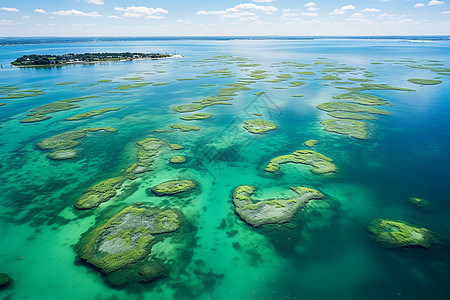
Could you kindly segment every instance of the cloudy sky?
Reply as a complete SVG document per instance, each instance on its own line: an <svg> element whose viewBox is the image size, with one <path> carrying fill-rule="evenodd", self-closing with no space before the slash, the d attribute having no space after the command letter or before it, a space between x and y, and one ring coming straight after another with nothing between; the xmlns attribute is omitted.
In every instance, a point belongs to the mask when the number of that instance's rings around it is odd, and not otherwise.
<svg viewBox="0 0 450 300"><path fill-rule="evenodd" d="M450 0L343 0L318 0L313 2L296 0L250 0L246 1L182 0L60 0L0 0L0 36L190 36L213 35L398 35L410 35L437 34L450 35Z"/></svg>

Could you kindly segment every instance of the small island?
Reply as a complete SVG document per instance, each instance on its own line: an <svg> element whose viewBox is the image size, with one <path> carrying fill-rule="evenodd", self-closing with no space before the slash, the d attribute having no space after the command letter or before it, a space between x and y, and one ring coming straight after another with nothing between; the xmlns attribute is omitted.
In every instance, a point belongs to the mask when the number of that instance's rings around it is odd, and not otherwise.
<svg viewBox="0 0 450 300"><path fill-rule="evenodd" d="M173 57L173 55L156 53L133 53L129 52L117 53L110 53L107 52L103 53L92 53L76 54L72 53L61 55L25 55L17 59L11 63L12 66L23 67L41 67L60 66L72 64L82 64L99 62L120 61L131 61L137 59L155 59Z"/></svg>

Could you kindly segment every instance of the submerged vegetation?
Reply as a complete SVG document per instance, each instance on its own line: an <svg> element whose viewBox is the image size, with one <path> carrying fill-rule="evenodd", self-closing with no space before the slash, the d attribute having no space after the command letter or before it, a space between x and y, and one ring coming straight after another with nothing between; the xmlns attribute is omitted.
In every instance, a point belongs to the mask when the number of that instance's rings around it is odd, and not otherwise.
<svg viewBox="0 0 450 300"><path fill-rule="evenodd" d="M243 127L248 131L254 134L259 134L264 133L271 130L277 129L277 126L272 122L266 120L260 119L253 119L255 120L244 121L245 125Z"/></svg>
<svg viewBox="0 0 450 300"><path fill-rule="evenodd" d="M303 164L311 166L311 172L317 174L333 173L337 171L336 167L333 163L332 159L314 151L310 150L298 150L293 153L288 155L283 155L275 158L271 160L264 170L267 172L270 172L276 174L279 169L281 164L290 163Z"/></svg>
<svg viewBox="0 0 450 300"><path fill-rule="evenodd" d="M378 219L372 219L367 226L367 231L371 233L375 241L386 247L391 248L416 247L430 248L438 246L443 243L442 237L436 233L426 228L400 220Z"/></svg>
<svg viewBox="0 0 450 300"><path fill-rule="evenodd" d="M321 199L324 195L316 190L304 187L291 187L291 190L296 194L291 197L293 198L284 199L284 198L257 200L252 197L256 189L254 186L242 185L235 188L233 192L233 201L236 213L240 216L240 218L250 225L255 227L268 224L277 224L289 222L299 210L300 210L310 201L314 199Z"/></svg>
<svg viewBox="0 0 450 300"><path fill-rule="evenodd" d="M107 112L116 111L120 109L121 108L106 108L104 109L100 109L87 112L76 115L65 119L65 120L70 121L80 120L103 114Z"/></svg>
<svg viewBox="0 0 450 300"><path fill-rule="evenodd" d="M77 247L81 259L101 270L110 284L117 286L139 282L149 282L166 275L166 270L162 264L150 256L152 247L163 239L169 236L168 234L177 231L183 223L183 214L178 210L153 207L140 203L135 203L125 208L104 223L91 230L82 238Z"/></svg>

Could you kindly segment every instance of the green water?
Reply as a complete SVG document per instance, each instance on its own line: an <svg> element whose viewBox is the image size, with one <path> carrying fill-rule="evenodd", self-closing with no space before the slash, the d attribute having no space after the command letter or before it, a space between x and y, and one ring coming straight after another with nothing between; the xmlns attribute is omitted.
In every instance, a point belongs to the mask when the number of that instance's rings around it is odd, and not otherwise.
<svg viewBox="0 0 450 300"><path fill-rule="evenodd" d="M449 299L450 262L447 244L438 249L385 249L373 241L364 228L368 221L379 217L405 220L434 230L445 236L450 236L448 191L450 134L447 120L450 116L448 76L406 66L405 57L424 64L424 59L440 60L449 68L448 42L412 46L392 41L270 41L192 42L165 44L158 42L137 43L15 46L2 47L1 63L24 52L53 53L123 50L140 51L149 47L161 51L174 48L186 57L154 61L150 60L48 69L6 69L0 73L2 84L44 90L46 95L17 99L1 99L0 116L1 209L0 272L8 273L14 280L13 285L0 291L0 298L11 299L249 299ZM74 248L83 234L127 205L137 202L180 209L188 221L184 235L168 238L152 247L151 255L164 261L169 270L168 276L147 284L133 284L119 288L109 285L99 270L80 261ZM341 66L364 68L337 74L342 78L370 78L376 82L417 91L372 90L363 92L387 99L392 105L380 107L391 113L367 122L370 140L362 140L324 131L319 121L330 118L316 105L333 100L332 96L347 92L336 87L356 87L360 84L339 84L320 79L325 75L324 68ZM258 198L291 197L290 186L306 186L325 193L324 200L312 200L288 226L274 225L254 229L235 214L231 195L234 188L243 184L256 186ZM162 152L155 162L154 170L124 186L117 196L92 210L78 211L73 206L84 190L101 181L116 176L136 160L136 142L148 136L185 146L182 150ZM213 114L209 120L182 121L172 107L214 96L225 85L248 77L252 70L265 70L270 77L249 84L250 90L239 91L229 105L213 105L199 111ZM62 132L105 126L117 128L117 133L97 132L82 139L77 159L53 162L34 143ZM312 174L308 165L284 164L279 175L264 172L264 168L272 158L306 148L302 143L310 139L320 140L313 150L332 158L338 169L335 174ZM81 108L48 114L53 118L37 123L19 123L33 107L79 96L100 96L77 103ZM156 184L171 179L192 179L200 184L190 195L158 197L148 191ZM276 124L278 129L255 136L243 129L243 121L258 118L254 112ZM78 121L64 121L67 117L93 110L118 106L120 110ZM422 197L435 203L434 211L422 211L407 202L408 197ZM422 86L411 84L407 79L441 77L442 85ZM138 82L153 83L136 89L116 90L117 86L131 84L136 77L143 77ZM199 126L200 131L182 132L170 128L171 123ZM245 58L244 64L262 64L250 67L238 66L243 62L230 58L208 60L217 54ZM175 155L185 155L188 163L172 166L168 160ZM287 81L271 83L280 74L292 74ZM232 72L233 77L209 72L224 68ZM311 64L302 68L288 64L277 64L284 61ZM318 57L325 57L330 66L314 63ZM306 82L302 87L288 87L291 81ZM295 71L314 71L315 75L300 75ZM365 71L373 72L376 77L364 77ZM108 78L113 81L90 86ZM56 84L75 80L70 86ZM253 93L267 92L259 97Z"/></svg>

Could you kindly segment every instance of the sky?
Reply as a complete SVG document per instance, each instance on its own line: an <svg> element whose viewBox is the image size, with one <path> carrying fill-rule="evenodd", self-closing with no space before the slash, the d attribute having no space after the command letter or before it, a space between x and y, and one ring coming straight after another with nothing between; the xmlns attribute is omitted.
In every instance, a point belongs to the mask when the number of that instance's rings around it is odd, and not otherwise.
<svg viewBox="0 0 450 300"><path fill-rule="evenodd" d="M253 36L279 35L292 36L322 36L387 35L450 35L450 0L322 0L310 1L288 0L249 0L245 1L183 0L41 0L0 0L0 36L6 37L57 36Z"/></svg>

